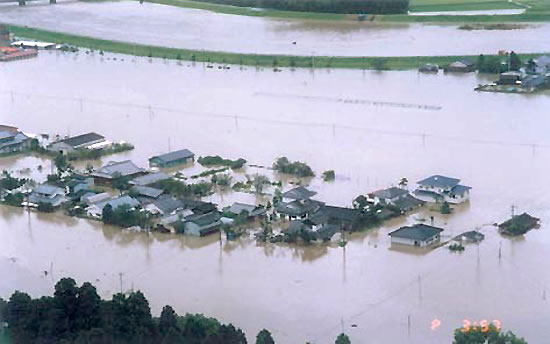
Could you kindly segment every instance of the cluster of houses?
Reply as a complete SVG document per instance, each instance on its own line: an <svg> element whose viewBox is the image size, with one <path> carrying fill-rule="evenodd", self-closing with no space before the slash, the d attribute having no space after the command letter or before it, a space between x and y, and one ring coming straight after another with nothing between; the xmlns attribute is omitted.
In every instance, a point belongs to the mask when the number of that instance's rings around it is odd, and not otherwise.
<svg viewBox="0 0 550 344"><path fill-rule="evenodd" d="M500 74L499 79L495 82L493 86L512 87L532 91L540 89L550 88L550 56L544 55L528 61L519 71L511 71Z"/></svg>
<svg viewBox="0 0 550 344"><path fill-rule="evenodd" d="M6 62L35 57L38 55L37 48L30 48L22 47L17 45L13 45L13 36L5 26L0 25L0 62Z"/></svg>
<svg viewBox="0 0 550 344"><path fill-rule="evenodd" d="M311 238L321 241L340 240L342 232L355 230L364 224L365 212L369 211L380 221L409 212L429 202L445 202L456 204L469 200L470 187L461 184L459 179L439 175L435 175L419 181L414 191L410 193L405 184L374 191L366 195L367 207L362 209L334 206L313 198L318 194L300 185L284 192L274 203L274 207L268 209L261 205L237 203L221 209L215 204L197 199L173 197L157 186L160 181L175 178L161 170L195 161L195 154L187 149L182 149L149 158L149 169L141 168L130 160L111 162L86 174L75 173L61 180L48 182L37 186L27 195L25 205L37 207L41 204L48 204L50 209L68 205L81 209L81 214L89 218L101 220L107 204L114 210L123 206L127 209L145 212L154 218L154 227L162 231L181 232L192 235L203 236L218 232L223 225L231 225L237 217L244 216L247 221L275 215L284 220L283 233L290 235L307 232ZM390 234L392 243L409 244L415 246L426 246L438 240L442 229L421 224L399 228ZM111 143L105 138L95 132L56 140L47 146L48 150L65 154L81 149L101 149ZM0 152L22 150L30 145L30 138L14 127L0 126ZM121 194L113 190L113 184L122 177L129 185L129 190Z"/></svg>

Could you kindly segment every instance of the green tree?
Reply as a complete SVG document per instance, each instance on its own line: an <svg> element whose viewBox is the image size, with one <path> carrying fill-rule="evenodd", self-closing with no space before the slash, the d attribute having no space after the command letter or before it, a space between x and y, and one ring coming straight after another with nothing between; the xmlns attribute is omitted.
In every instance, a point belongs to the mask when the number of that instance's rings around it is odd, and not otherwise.
<svg viewBox="0 0 550 344"><path fill-rule="evenodd" d="M55 284L54 300L55 308L59 310L58 329L57 335L63 336L67 332L72 332L76 329L75 325L76 313L79 306L78 297L78 288L74 279L70 278L62 278Z"/></svg>
<svg viewBox="0 0 550 344"><path fill-rule="evenodd" d="M365 210L369 204L368 199L363 195L359 195L361 196L356 197L352 203L354 209L363 210Z"/></svg>
<svg viewBox="0 0 550 344"><path fill-rule="evenodd" d="M449 203L447 202L445 202L441 205L440 210L441 214L450 214L452 210Z"/></svg>
<svg viewBox="0 0 550 344"><path fill-rule="evenodd" d="M71 167L67 160L66 156L64 154L60 153L55 157L54 162L54 163L59 173L65 172L67 170L71 169Z"/></svg>
<svg viewBox="0 0 550 344"><path fill-rule="evenodd" d="M326 181L333 181L335 178L335 174L334 170L328 170L324 172L323 173L323 180Z"/></svg>
<svg viewBox="0 0 550 344"><path fill-rule="evenodd" d="M519 71L519 70L521 67L521 60L517 54L513 51L510 54L509 58L510 60L510 70L515 71Z"/></svg>
<svg viewBox="0 0 550 344"><path fill-rule="evenodd" d="M256 175L253 175L252 184L254 186L255 190L256 193L261 194L265 185L270 183L269 179L266 176L258 174L254 174Z"/></svg>
<svg viewBox="0 0 550 344"><path fill-rule="evenodd" d="M170 305L165 305L162 310L159 321L159 332L162 334L167 334L173 331L178 331L180 330L177 323L177 314Z"/></svg>
<svg viewBox="0 0 550 344"><path fill-rule="evenodd" d="M342 333L336 338L335 344L351 344L351 342L349 338L346 334Z"/></svg>
<svg viewBox="0 0 550 344"><path fill-rule="evenodd" d="M117 172L113 174L112 185L114 188L119 190L122 195L122 192L129 189L130 187L129 181L129 177L125 176L123 176L118 172Z"/></svg>
<svg viewBox="0 0 550 344"><path fill-rule="evenodd" d="M379 58L373 58L370 63L374 70L381 71L387 69L388 59L386 58L381 57Z"/></svg>
<svg viewBox="0 0 550 344"><path fill-rule="evenodd" d="M112 224L113 222L114 212L112 207L110 204L106 204L102 211L102 221L106 224Z"/></svg>
<svg viewBox="0 0 550 344"><path fill-rule="evenodd" d="M275 344L275 343L270 332L268 330L264 329L262 329L258 334L256 338L256 344Z"/></svg>
<svg viewBox="0 0 550 344"><path fill-rule="evenodd" d="M90 330L99 327L101 324L101 314L100 316L101 299L97 292L96 288L90 282L85 282L78 290L78 308L76 312L75 321L77 329L82 330Z"/></svg>
<svg viewBox="0 0 550 344"><path fill-rule="evenodd" d="M28 294L17 291L12 294L6 307L6 317L13 339L15 343L31 343L33 338L36 336L36 331L32 327L34 318L32 300Z"/></svg>

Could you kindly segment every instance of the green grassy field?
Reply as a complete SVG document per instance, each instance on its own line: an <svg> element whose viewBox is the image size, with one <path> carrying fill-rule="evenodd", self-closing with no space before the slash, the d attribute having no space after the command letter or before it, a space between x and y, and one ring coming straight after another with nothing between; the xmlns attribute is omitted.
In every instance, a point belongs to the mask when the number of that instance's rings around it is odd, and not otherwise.
<svg viewBox="0 0 550 344"><path fill-rule="evenodd" d="M277 67L291 67L316 68L340 68L373 70L377 69L384 70L407 70L416 69L426 63L444 65L464 57L477 58L473 56L424 56L402 57L337 57L317 56L313 58L308 56L264 55L230 53L222 52L212 52L142 45L122 42L118 42L49 31L31 28L7 25L10 30L17 36L31 39L68 44L95 50L96 54L101 51L140 56L146 56L176 60L182 60L198 62L266 67L272 68ZM541 54L522 54L521 59L527 59Z"/></svg>
<svg viewBox="0 0 550 344"><path fill-rule="evenodd" d="M457 11L503 9L514 9L527 7L525 14L513 15L487 15L465 16L420 16L398 15L384 15L370 16L366 19L371 21L382 22L453 23L490 22L550 22L550 0L515 0L513 4L505 0L460 0L456 1L448 0L411 0L411 11ZM357 21L357 15L352 14L348 15L340 14L283 11L273 10L259 10L232 6L213 4L187 0L145 0L148 2L181 7L207 10L219 13L238 15L262 17L302 19L325 20L340 20Z"/></svg>

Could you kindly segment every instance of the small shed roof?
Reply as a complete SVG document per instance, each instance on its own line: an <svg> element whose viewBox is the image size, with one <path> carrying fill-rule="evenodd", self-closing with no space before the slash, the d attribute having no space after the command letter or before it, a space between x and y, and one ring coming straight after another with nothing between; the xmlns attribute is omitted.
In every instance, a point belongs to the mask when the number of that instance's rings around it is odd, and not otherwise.
<svg viewBox="0 0 550 344"><path fill-rule="evenodd" d="M398 197L404 196L404 195L408 194L408 191L404 189L396 187L392 187L385 189L381 190L377 190L371 194L381 199L392 199Z"/></svg>
<svg viewBox="0 0 550 344"><path fill-rule="evenodd" d="M424 241L442 232L444 229L440 228L423 224L414 224L416 225L402 227L388 234L389 236L414 240Z"/></svg>

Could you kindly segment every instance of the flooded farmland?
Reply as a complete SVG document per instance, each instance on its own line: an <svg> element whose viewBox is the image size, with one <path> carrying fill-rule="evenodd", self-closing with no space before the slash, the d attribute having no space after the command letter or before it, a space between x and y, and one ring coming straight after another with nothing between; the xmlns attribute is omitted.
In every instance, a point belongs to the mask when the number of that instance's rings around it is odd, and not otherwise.
<svg viewBox="0 0 550 344"><path fill-rule="evenodd" d="M262 328L269 328L279 343L331 343L344 326L353 342L400 343L449 343L454 329L462 325L462 320L500 320L504 328L510 329L536 344L549 337L550 301L546 298L550 281L543 262L550 260L550 194L545 184L550 171L550 94L518 95L476 93L472 88L488 79L475 75L422 75L415 72L386 72L285 70L279 73L251 68L223 70L124 56L91 56L45 52L36 59L0 65L0 123L15 125L30 133L71 134L93 131L135 144L136 150L103 160L131 159L144 167L149 156L178 148L189 148L198 155L219 155L229 158L243 157L253 164L269 166L278 155L305 161L318 173L334 168L337 180L330 184L314 178L310 188L318 192L317 199L339 205L349 205L355 196L397 183L402 176L413 182L437 173L458 177L473 188L471 201L451 215L439 215L426 210L387 222L383 227L352 235L345 249L335 246L258 245L252 237L228 242L217 237L193 238L170 235L131 233L90 221L49 214L41 214L0 206L0 273L4 276L0 296L6 297L18 288L35 296L52 293L55 281L64 276L95 283L103 297L122 290L141 289L147 296L156 315L164 304L172 304L178 313L199 312L240 326L250 338ZM387 233L402 225L434 214L435 224L445 228L445 239L476 227L487 237L478 247L468 246L463 254L450 253L445 247L426 252L391 249ZM501 237L490 224L509 218L511 204L542 219L542 227L514 240ZM31 169L30 175L37 178L36 165L50 166L46 160L30 157L0 159L0 169ZM433 319L441 320L441 326L431 329Z"/></svg>
<svg viewBox="0 0 550 344"><path fill-rule="evenodd" d="M244 53L333 56L402 56L495 54L500 50L511 50L524 53L546 52L550 43L550 24L535 24L512 32L504 30L472 31L458 30L456 25L384 24L361 22L313 21L289 20L229 15L200 10L145 3L140 5L138 1L92 2L73 2L69 1L53 6L42 3L30 3L23 9L14 4L0 6L0 22L32 27L104 39L160 46L212 51L224 51Z"/></svg>

